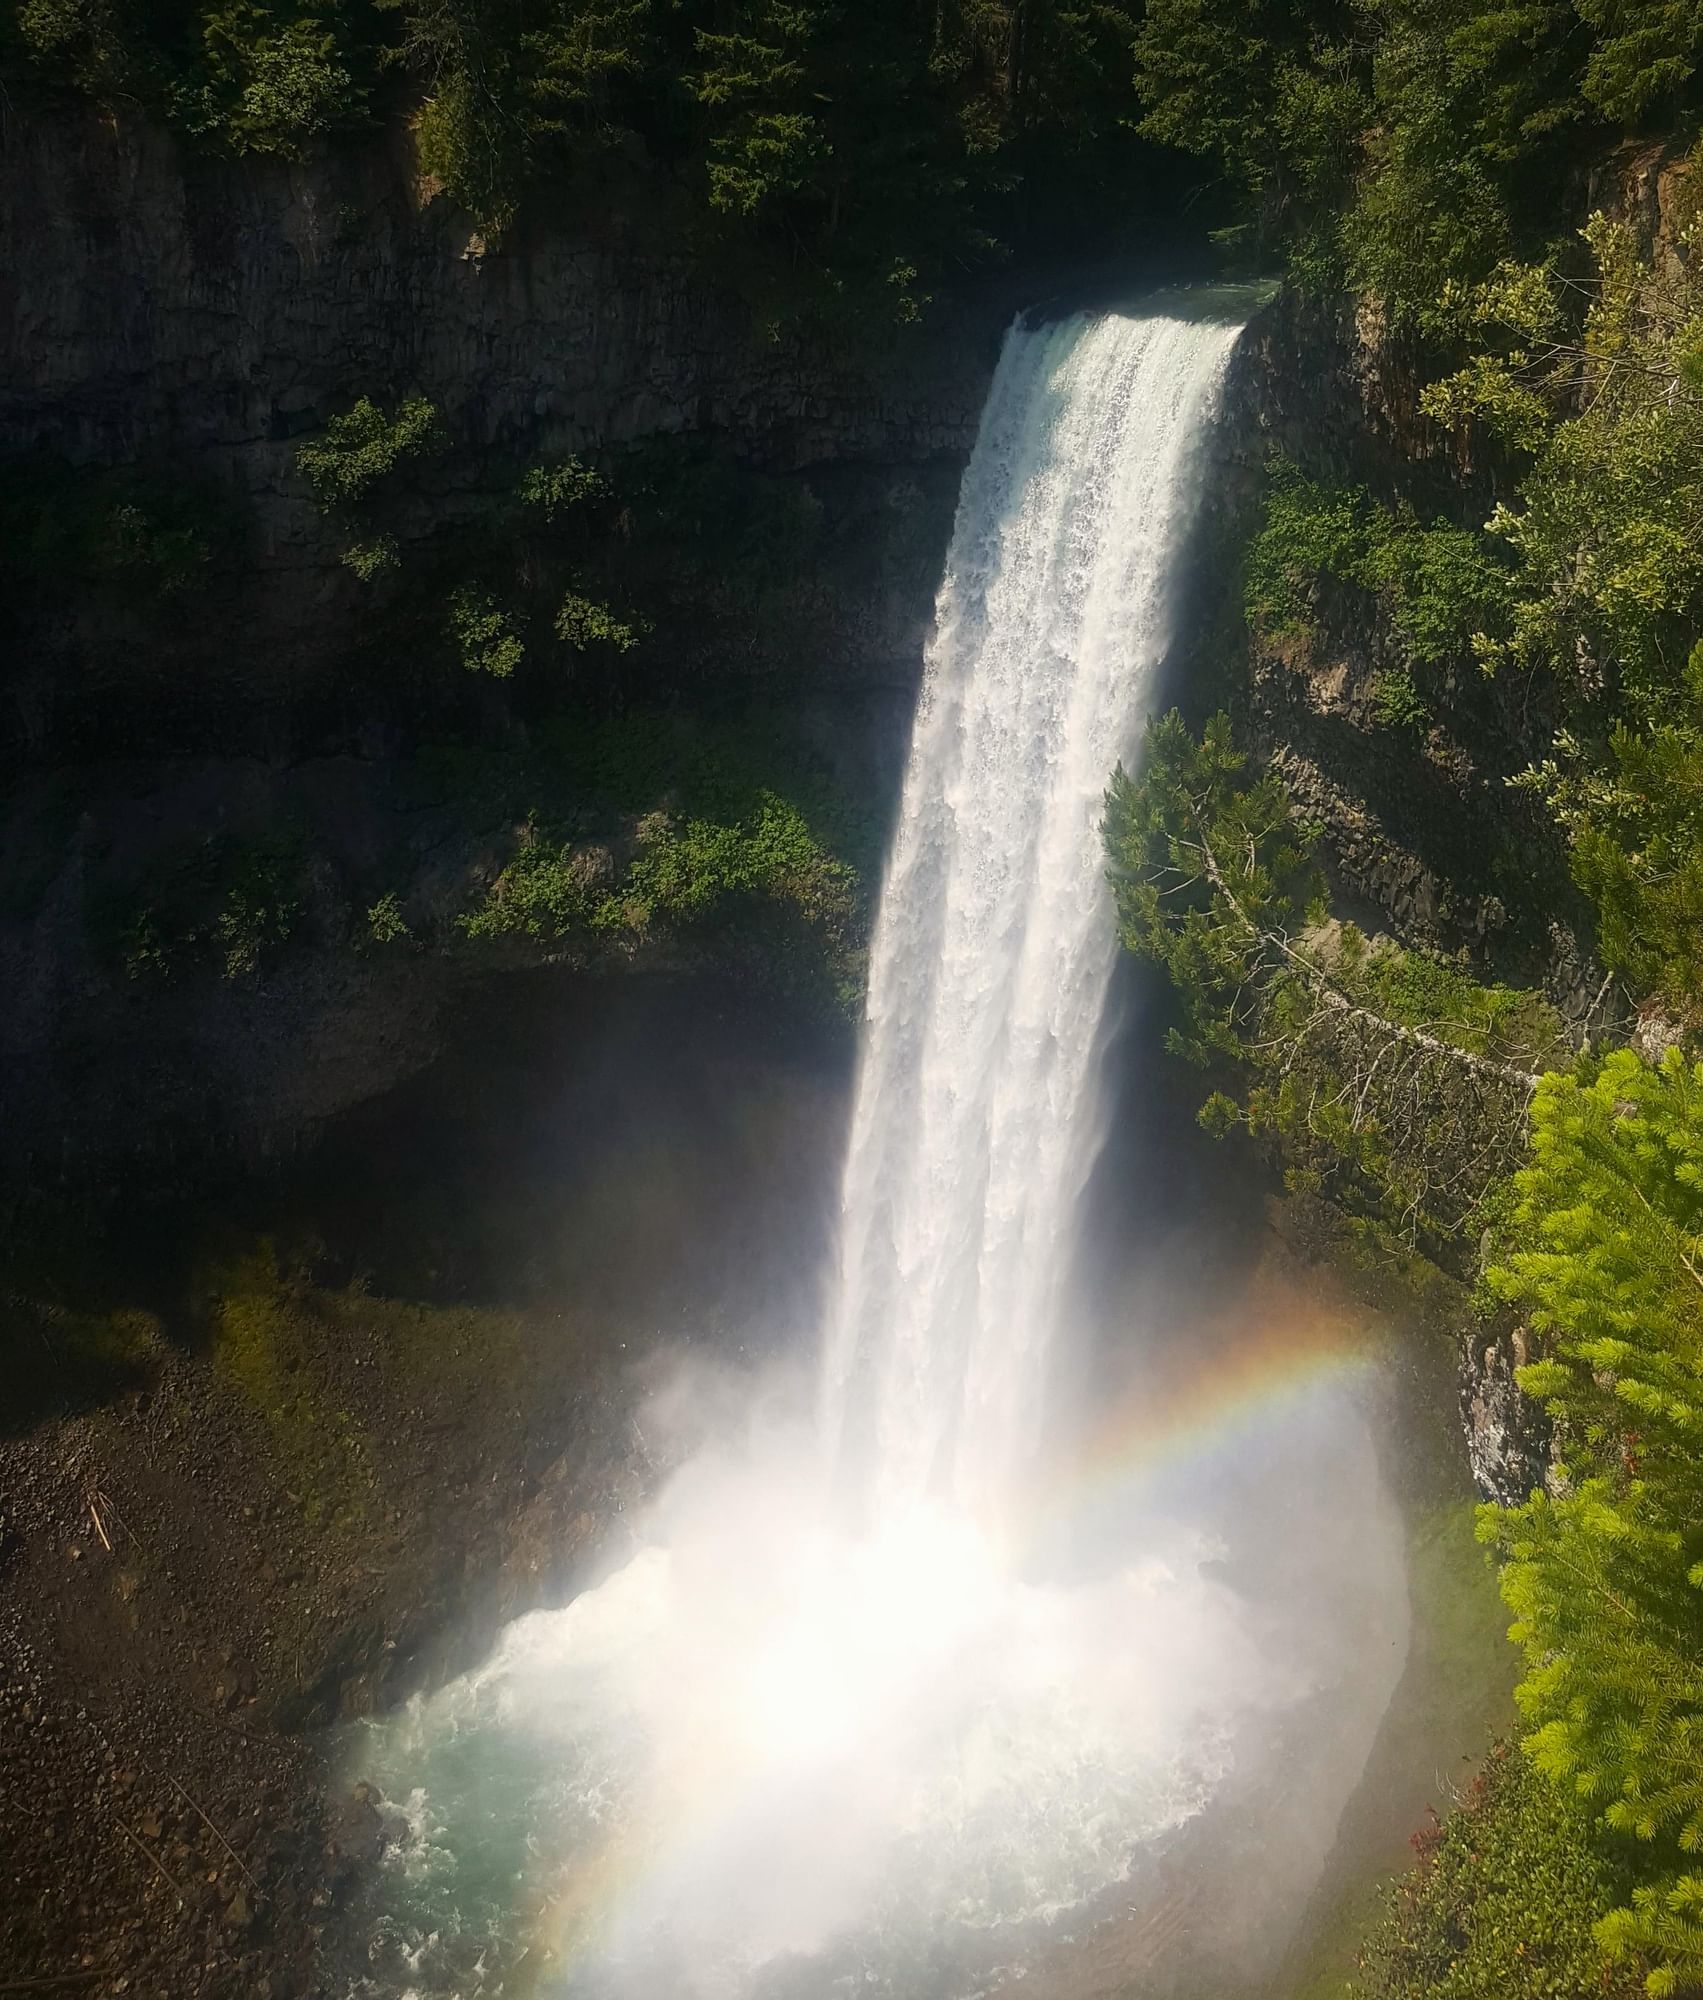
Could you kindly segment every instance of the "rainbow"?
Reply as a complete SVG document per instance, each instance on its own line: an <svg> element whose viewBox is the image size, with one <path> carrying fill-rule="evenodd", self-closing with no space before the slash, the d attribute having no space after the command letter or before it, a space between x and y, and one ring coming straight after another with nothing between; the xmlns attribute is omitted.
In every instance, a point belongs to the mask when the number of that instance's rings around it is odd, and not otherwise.
<svg viewBox="0 0 1703 2000"><path fill-rule="evenodd" d="M1124 1391L1076 1447L1060 1475L1034 1495L1035 1519L1048 1527L1163 1470L1224 1449L1322 1387L1366 1377L1376 1365L1380 1340L1375 1322L1340 1305L1309 1297L1287 1282L1267 1279L1230 1315L1193 1329L1176 1365L1161 1368Z"/></svg>

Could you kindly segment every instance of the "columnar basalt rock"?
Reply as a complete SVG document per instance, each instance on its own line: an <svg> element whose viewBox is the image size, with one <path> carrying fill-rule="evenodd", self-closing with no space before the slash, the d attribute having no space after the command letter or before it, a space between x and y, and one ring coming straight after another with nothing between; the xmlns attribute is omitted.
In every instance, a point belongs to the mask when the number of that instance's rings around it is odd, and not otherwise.
<svg viewBox="0 0 1703 2000"><path fill-rule="evenodd" d="M707 439L771 476L847 472L845 505L877 513L887 485L966 455L1010 299L992 294L935 312L923 326L849 340L804 322L773 325L711 256L691 247L697 225L661 176L618 161L486 244L448 202L423 197L406 133L395 132L305 163L211 159L144 123L60 109L53 117L7 114L0 145L0 450L36 447L84 466L157 461L211 491L242 545L219 569L216 606L183 623L164 661L91 608L27 636L39 671L21 673L8 732L42 755L85 748L75 697L110 703L142 687L187 730L213 717L201 748L248 728L244 751L297 750L302 715L335 696L368 594L339 558L348 533L323 517L295 463L296 445L361 396L428 398L451 449L427 470L399 528L404 541L484 514L523 462L669 440ZM895 635L915 628L877 604L841 610L825 645L827 673L891 672Z"/></svg>
<svg viewBox="0 0 1703 2000"><path fill-rule="evenodd" d="M796 490L836 560L795 576L717 574L714 617L684 609L622 672L624 699L754 701L855 776L900 754L956 491L1011 298L991 293L884 336L836 337L798 321L777 330L701 248L678 189L618 161L488 244L417 184L408 135L397 131L304 163L216 160L141 122L64 108L0 120L0 449L88 467L147 464L210 495L234 536L193 598L141 613L86 591L48 614L14 602L15 648L0 676L0 754L17 772L0 829L11 872L31 885L0 908L0 976L14 999L0 1034L7 1152L33 1182L78 1178L81 1160L194 1151L193 1135L256 1152L288 1145L431 1057L438 1009L459 980L436 963L368 954L313 884L291 946L256 981L176 980L165 995L103 970L88 931L101 880L195 835L308 823L328 880L379 848L405 857L397 885L448 923L500 865L501 825L427 826L394 779L402 737L516 736L502 691L428 662L387 660L372 632L375 595L340 560L350 530L323 514L296 463L297 446L360 396L429 398L449 446L402 499L396 526L404 545L479 522L527 463L668 442L708 450ZM79 802L71 818L43 803L64 791Z"/></svg>

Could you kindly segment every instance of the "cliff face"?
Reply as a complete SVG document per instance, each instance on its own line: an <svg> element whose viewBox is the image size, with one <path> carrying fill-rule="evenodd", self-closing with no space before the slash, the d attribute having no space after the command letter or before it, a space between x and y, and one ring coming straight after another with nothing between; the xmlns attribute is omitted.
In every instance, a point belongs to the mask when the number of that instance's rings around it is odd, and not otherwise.
<svg viewBox="0 0 1703 2000"><path fill-rule="evenodd" d="M525 441L568 449L690 429L728 430L783 466L854 455L907 459L962 448L973 431L980 397L956 327L888 352L883 365L860 369L803 334L769 336L748 301L711 283L702 263L666 246L667 197L635 177L584 191L579 206L488 250L451 207L424 199L400 139L294 166L199 159L153 128L66 113L50 121L7 119L0 218L9 248L3 329L9 376L0 398L0 434L10 441L43 439L83 456L123 457L160 445L231 454L256 492L272 491L280 446L354 386L421 388L476 442Z"/></svg>
<svg viewBox="0 0 1703 2000"><path fill-rule="evenodd" d="M1212 629L1211 651L1234 662L1212 697L1235 708L1246 741L1274 762L1302 809L1323 828L1333 887L1346 912L1409 943L1468 953L1490 975L1544 988L1563 1010L1582 1020L1599 985L1589 906L1572 882L1561 837L1546 811L1507 780L1548 754L1559 718L1551 692L1528 677L1486 677L1469 657L1448 658L1422 670L1427 713L1395 721L1377 698L1381 684L1415 663L1372 592L1327 580L1314 591L1303 631L1247 636L1237 605ZM1421 390L1444 368L1362 305L1306 299L1290 289L1248 330L1230 387L1220 532L1238 550L1258 524L1264 462L1281 456L1327 487L1358 489L1422 527L1438 522L1480 528L1499 501L1514 499L1514 467L1485 440L1442 431L1419 412ZM1689 152L1670 143L1634 143L1607 159L1593 178L1588 204L1628 222L1655 269L1674 258L1692 206Z"/></svg>
<svg viewBox="0 0 1703 2000"><path fill-rule="evenodd" d="M1009 302L997 297L937 310L922 326L854 340L772 320L694 240L685 199L621 163L494 246L418 186L405 134L300 165L204 159L147 125L72 113L0 120L0 450L75 468L132 465L196 490L227 530L194 594L148 605L74 588L62 602L0 608L16 638L0 678L0 751L14 772L0 826L0 1116L13 1184L224 1143L262 1150L289 1142L428 1059L440 1006L462 977L433 960L385 961L353 945L336 884L364 880L382 854L419 911L445 917L494 873L508 828L424 808L397 774L411 747L444 739L523 747L537 700L386 639L367 587L340 560L348 529L326 518L294 464L298 443L358 398L428 397L451 447L424 469L395 521L404 545L489 517L524 463L592 452L615 466L641 446L660 490L704 452L811 526L800 558L772 558L751 528L713 575L656 545L639 582L657 593L652 639L581 688L592 702L741 705L811 746L852 785L879 791L901 749L957 488ZM251 838L280 823L306 832L312 852L303 943L238 981L199 972L154 989L116 973L99 948L97 906L197 839Z"/></svg>
<svg viewBox="0 0 1703 2000"><path fill-rule="evenodd" d="M1530 683L1488 679L1467 659L1434 663L1425 671L1425 713L1396 720L1380 700L1381 688L1414 665L1386 609L1370 591L1325 577L1311 591L1304 622L1282 634L1250 628L1239 603L1223 605L1204 627L1201 706L1231 709L1239 737L1280 774L1301 814L1318 829L1334 907L1372 933L1465 958L1482 976L1540 988L1575 1023L1596 1026L1603 994L1586 903L1571 881L1559 832L1539 806L1507 781L1546 752L1555 721ZM1260 526L1269 461L1283 458L1326 487L1357 490L1420 523L1482 524L1506 488L1506 468L1473 457L1417 414L1423 376L1417 358L1382 326L1344 306L1320 306L1286 293L1249 329L1230 387L1216 531L1227 549L1243 550ZM1528 1335L1507 1318L1490 1327L1476 1320L1463 1290L1441 1286L1454 1302L1441 1312L1457 1346L1459 1411L1473 1474L1484 1497L1506 1503L1542 1484L1548 1469L1549 1423L1514 1382ZM1477 1243L1460 1242L1452 1272L1469 1280L1476 1268Z"/></svg>
<svg viewBox="0 0 1703 2000"><path fill-rule="evenodd" d="M492 248L443 202L423 200L403 135L304 165L206 160L142 125L67 113L48 120L8 117L0 131L0 449L38 446L81 463L154 462L209 489L238 543L217 577L218 610L135 641L122 623L91 609L28 636L31 659L14 677L11 723L29 749L114 747L75 703L155 691L178 736L264 751L295 746L291 722L334 687L365 601L293 460L296 442L360 396L426 395L456 449L433 471L420 511L436 524L478 511L516 458L622 448L654 439L711 439L771 475L804 478L838 468L864 480L852 503L879 506L883 480L958 459L971 441L1001 314L996 301L888 335L848 358L847 343L774 327L688 243L684 200L637 173L617 170ZM880 677L898 670L916 619L873 600L827 620L831 673Z"/></svg>

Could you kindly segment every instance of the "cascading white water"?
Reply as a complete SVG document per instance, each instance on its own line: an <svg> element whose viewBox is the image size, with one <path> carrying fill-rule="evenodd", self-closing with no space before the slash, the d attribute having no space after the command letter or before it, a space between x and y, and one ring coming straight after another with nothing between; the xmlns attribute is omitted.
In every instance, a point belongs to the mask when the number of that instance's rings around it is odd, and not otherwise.
<svg viewBox="0 0 1703 2000"><path fill-rule="evenodd" d="M1400 1569L1347 1373L1218 1422L1125 1427L1114 1461L1085 1448L1043 1495L1025 1480L1068 1272L1074 1203L1096 1148L1094 1052L1116 945L1097 828L1108 773L1130 749L1170 630L1172 576L1198 475L1193 459L1237 335L1235 326L1180 311L1019 324L1009 332L964 485L880 911L843 1196L842 1238L810 1418L778 1420L754 1397L749 1427L688 1455L648 1512L627 1566L564 1607L515 1620L485 1663L363 1739L360 1765L412 1821L371 1948L375 1993L482 1995L523 1950L532 1992L614 1999L780 2000L840 1991L943 1999L988 1988L1067 1909L1124 1910L1134 1859L1198 1814L1233 1771L1249 1717L1331 1688L1331 1742L1315 1769L1353 1768L1401 1658L1390 1591L1348 1592L1349 1625L1294 1610L1297 1578L1335 1561L1341 1493L1360 1495L1353 1532L1401 1597ZM1227 1531L1249 1517L1276 1595L1264 1605L1224 1581ZM1094 1520L1094 1562L1039 1556L1062 1522ZM1334 1675L1332 1643L1378 1660L1358 1708ZM1305 1524L1287 1539L1245 1495L1261 1478Z"/></svg>
<svg viewBox="0 0 1703 2000"><path fill-rule="evenodd" d="M1239 332L1237 326L1168 314L1072 318L1010 329L964 483L873 947L867 1021L845 1183L839 1283L823 1359L823 1423L830 1450L856 1446L877 1516L934 1488L983 1513L1000 1508L1033 1441L1078 1194L1092 1159L1093 1055L1116 943L1097 832L1106 781L1140 721L1142 697L1168 640L1175 559L1198 473L1191 460Z"/></svg>

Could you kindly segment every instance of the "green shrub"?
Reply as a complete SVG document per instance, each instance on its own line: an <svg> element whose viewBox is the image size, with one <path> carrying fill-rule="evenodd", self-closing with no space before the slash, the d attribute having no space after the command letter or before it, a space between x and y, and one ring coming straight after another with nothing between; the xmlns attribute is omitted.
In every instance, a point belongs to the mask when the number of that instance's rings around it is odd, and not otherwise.
<svg viewBox="0 0 1703 2000"><path fill-rule="evenodd" d="M1430 720L1430 709L1409 671L1384 671L1376 677L1372 690L1372 707L1377 721L1386 728L1415 731L1422 731Z"/></svg>
<svg viewBox="0 0 1703 2000"><path fill-rule="evenodd" d="M267 947L289 940L301 916L301 858L293 844L265 841L237 847L226 869L223 890L213 922L212 937L222 958L224 976L231 979L254 974Z"/></svg>
<svg viewBox="0 0 1703 2000"><path fill-rule="evenodd" d="M623 620L615 615L611 608L571 591L559 605L554 624L556 636L578 652L595 645L606 645L618 652L625 652L637 645L645 629L642 621Z"/></svg>
<svg viewBox="0 0 1703 2000"><path fill-rule="evenodd" d="M459 921L472 941L519 935L537 942L623 942L656 933L712 933L718 949L742 955L761 976L852 1005L858 993L867 910L860 869L874 866L878 833L872 817L763 731L704 721L683 732L672 720L637 713L611 722L570 726L541 742L534 789L554 789L565 804L558 814L529 813L507 862L480 905ZM458 792L482 788L478 776L461 767L450 781ZM487 801L497 811L509 804L498 792Z"/></svg>
<svg viewBox="0 0 1703 2000"><path fill-rule="evenodd" d="M299 156L311 140L364 116L365 96L346 63L336 26L310 16L281 20L266 6L240 0L206 16L203 24L204 105L200 129L219 136L233 152Z"/></svg>
<svg viewBox="0 0 1703 2000"><path fill-rule="evenodd" d="M513 629L509 615L488 593L464 585L451 595L449 617L450 631L463 666L470 671L487 673L496 678L509 678L524 656L525 646Z"/></svg>
<svg viewBox="0 0 1703 2000"><path fill-rule="evenodd" d="M372 582L377 576L400 566L400 548L396 536L388 534L380 534L348 545L343 552L342 561L362 582Z"/></svg>
<svg viewBox="0 0 1703 2000"><path fill-rule="evenodd" d="M364 395L348 411L330 419L321 438L301 444L295 459L323 507L347 507L370 496L398 467L439 447L442 435L435 407L423 396L405 398L393 415Z"/></svg>
<svg viewBox="0 0 1703 2000"><path fill-rule="evenodd" d="M608 482L600 472L586 466L575 456L551 465L536 465L526 469L516 488L516 497L524 506L536 510L550 526L578 506L608 493Z"/></svg>
<svg viewBox="0 0 1703 2000"><path fill-rule="evenodd" d="M1262 524L1250 544L1245 566L1244 603L1251 622L1280 636L1308 631L1318 583L1326 577L1375 594L1411 661L1427 666L1470 651L1481 631L1501 629L1509 597L1509 567L1486 536L1442 521L1424 528L1410 515L1383 508L1363 490L1328 487L1305 477L1290 461L1272 460Z"/></svg>
<svg viewBox="0 0 1703 2000"><path fill-rule="evenodd" d="M787 908L805 924L818 927L831 947L848 937L857 914L856 877L848 866L825 851L796 805L771 793L759 794L749 815L731 824L654 809L638 822L631 859L617 875L605 848L547 840L533 824L522 829L515 852L478 910L462 919L467 936L486 939L516 931L551 942L581 932L644 934L661 924L688 925L701 922L732 898L756 898Z"/></svg>
<svg viewBox="0 0 1703 2000"><path fill-rule="evenodd" d="M97 947L130 978L172 977L198 966L214 966L228 980L252 976L270 950L295 936L305 907L306 879L302 854L295 839L277 835L248 841L224 836L189 844L156 860L141 880L118 887L95 882L89 891L89 922Z"/></svg>
<svg viewBox="0 0 1703 2000"><path fill-rule="evenodd" d="M1350 1990L1355 2000L1610 2000L1628 2000L1638 1982L1612 1972L1592 1925L1623 1893L1623 1878L1593 1836L1589 1813L1541 1777L1515 1749L1498 1748L1453 1813L1415 1839L1416 1864L1389 1892L1384 1918L1362 1949Z"/></svg>
<svg viewBox="0 0 1703 2000"><path fill-rule="evenodd" d="M368 942L380 946L393 943L412 941L412 933L403 914L396 892L388 891L366 912Z"/></svg>

